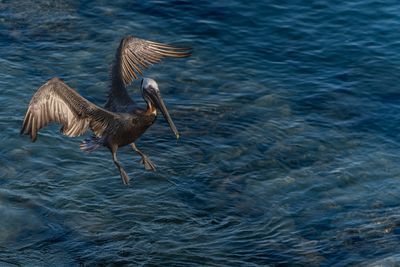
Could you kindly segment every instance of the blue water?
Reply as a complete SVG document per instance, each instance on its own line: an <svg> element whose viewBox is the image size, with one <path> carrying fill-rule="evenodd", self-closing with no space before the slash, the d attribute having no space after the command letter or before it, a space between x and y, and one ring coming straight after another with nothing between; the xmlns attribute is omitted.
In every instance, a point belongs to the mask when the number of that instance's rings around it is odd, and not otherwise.
<svg viewBox="0 0 400 267"><path fill-rule="evenodd" d="M0 266L263 266L267 265L340 266L395 266L400 264L400 139L398 135L400 128L400 3L394 0L310 1L196 1L143 1L36 1L0 2L0 197ZM157 41L193 47L193 56L188 59L167 60L145 72L146 76L157 80L173 119L182 136L177 142L162 116L136 143L159 167L155 173L145 171L130 146L119 150L119 158L133 181L131 187L124 186L107 150L103 148L88 155L78 150L82 138L68 138L61 135L55 125L42 130L36 143L18 134L26 108L36 89L51 77L59 76L88 99L99 105L104 105L108 85L109 69L120 39L129 34ZM136 82L128 91L143 105Z"/></svg>

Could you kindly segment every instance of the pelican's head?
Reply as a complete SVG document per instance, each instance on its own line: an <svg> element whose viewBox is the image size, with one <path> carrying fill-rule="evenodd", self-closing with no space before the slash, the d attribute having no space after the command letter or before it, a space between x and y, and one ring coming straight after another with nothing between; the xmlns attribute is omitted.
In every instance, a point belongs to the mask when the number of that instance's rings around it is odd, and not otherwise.
<svg viewBox="0 0 400 267"><path fill-rule="evenodd" d="M146 102L148 106L148 109L153 109L153 107L158 108L162 113L164 117L168 123L170 128L173 132L178 140L179 134L171 118L162 98L158 86L157 82L155 80L148 78L143 78L141 84L141 91L143 98Z"/></svg>

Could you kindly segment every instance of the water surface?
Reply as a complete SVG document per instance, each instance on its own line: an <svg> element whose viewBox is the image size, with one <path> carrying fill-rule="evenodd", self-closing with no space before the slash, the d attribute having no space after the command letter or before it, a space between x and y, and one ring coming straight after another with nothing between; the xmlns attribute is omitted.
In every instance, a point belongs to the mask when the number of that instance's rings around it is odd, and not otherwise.
<svg viewBox="0 0 400 267"><path fill-rule="evenodd" d="M354 0L341 3L330 1L219 1L215 2L201 1L149 1L145 3L117 0L111 4L107 1L26 1L0 2L0 150L0 265L5 266L138 266L238 266L293 265L316 266L379 265L392 266L400 263L400 210L398 193L400 173L399 147L400 77L400 6L397 1ZM146 71L145 75L157 80L175 123L182 136L177 142L161 116L136 144L158 165L157 173L146 172L139 162L139 157L128 147L120 150L119 157L133 181L130 187L124 186L107 150L101 149L89 155L78 150L82 138L68 138L61 135L55 125L41 131L36 144L18 134L29 100L38 87L54 76L60 77L91 101L103 106L108 86L109 68L120 39L129 34L157 41L191 46L195 50L191 59L169 60ZM143 105L136 83L128 90Z"/></svg>

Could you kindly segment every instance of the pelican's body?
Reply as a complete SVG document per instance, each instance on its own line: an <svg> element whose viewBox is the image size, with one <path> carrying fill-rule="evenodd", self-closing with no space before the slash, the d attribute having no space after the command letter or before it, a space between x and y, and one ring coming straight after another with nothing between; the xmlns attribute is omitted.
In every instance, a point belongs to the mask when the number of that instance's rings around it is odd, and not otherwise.
<svg viewBox="0 0 400 267"><path fill-rule="evenodd" d="M126 88L133 80L138 78L138 74L142 74L141 68L145 68L165 57L187 57L191 54L186 49L140 39L129 36L122 40L117 52L115 61L112 68L111 87L105 107L101 108L82 97L59 78L53 78L39 88L32 98L25 116L21 132L31 136L32 141L36 140L38 131L52 121L62 124L61 132L68 136L77 136L83 134L89 127L95 135L81 143L81 149L85 151L90 152L101 146L109 147L113 160L119 171L124 184L129 184L129 177L116 158L117 148L130 144L135 151L142 157L142 162L147 170L155 170L155 166L146 155L139 150L134 143L155 121L157 114L157 108L162 112L171 129L178 139L179 135L163 101L157 84L154 80L147 78L142 78L141 89L142 95L147 104L146 110L138 107L128 94Z"/></svg>

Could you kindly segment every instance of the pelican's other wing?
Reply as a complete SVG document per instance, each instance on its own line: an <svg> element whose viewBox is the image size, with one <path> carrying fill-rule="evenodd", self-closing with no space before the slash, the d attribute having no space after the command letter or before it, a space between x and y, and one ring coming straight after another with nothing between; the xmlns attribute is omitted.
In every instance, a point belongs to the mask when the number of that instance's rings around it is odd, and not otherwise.
<svg viewBox="0 0 400 267"><path fill-rule="evenodd" d="M121 80L125 86L129 85L134 79L138 79L139 74L142 75L142 70L147 68L151 65L158 62L163 58L169 57L176 58L182 58L191 56L190 48L177 47L170 45L146 40L133 37L134 36L126 36L121 42L117 52L116 67L113 74Z"/></svg>
<svg viewBox="0 0 400 267"><path fill-rule="evenodd" d="M61 132L68 136L78 136L82 134L89 128L98 136L102 136L104 132L112 131L118 121L118 115L98 107L84 98L58 78L53 78L40 87L31 100L26 113L21 131L21 134L29 134L33 142L37 139L37 132L51 122L56 122L62 124Z"/></svg>
<svg viewBox="0 0 400 267"><path fill-rule="evenodd" d="M107 109L114 110L117 105L128 105L133 103L128 94L125 87L131 83L134 79L138 79L139 75L143 75L142 71L151 65L160 61L161 59L169 57L174 58L183 58L191 56L190 48L177 47L170 45L146 40L133 37L134 36L127 36L121 40L119 47L117 50L116 57L112 70L112 86L106 106Z"/></svg>

